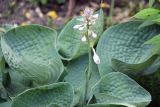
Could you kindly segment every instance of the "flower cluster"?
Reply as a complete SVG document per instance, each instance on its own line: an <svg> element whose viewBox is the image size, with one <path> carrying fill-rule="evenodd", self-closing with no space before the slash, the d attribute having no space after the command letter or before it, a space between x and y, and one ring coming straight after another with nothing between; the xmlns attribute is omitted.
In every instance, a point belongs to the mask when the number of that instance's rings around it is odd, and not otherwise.
<svg viewBox="0 0 160 107"><path fill-rule="evenodd" d="M88 8L85 8L85 9L82 14L81 13L82 18L78 18L77 20L81 21L81 24L80 24L73 26L74 29L78 29L80 31L84 34L86 35L82 35L81 41L84 42L88 41L89 42L91 41L86 39L88 39L92 37L93 38L97 38L97 34L91 29L91 26L95 25L96 21L98 18L99 14L94 14L94 10L90 8L86 7ZM93 59L96 64L100 64L100 59L96 52L95 51L95 50L92 46L92 50L94 55L93 54ZM86 33L84 30L86 30L87 29Z"/></svg>

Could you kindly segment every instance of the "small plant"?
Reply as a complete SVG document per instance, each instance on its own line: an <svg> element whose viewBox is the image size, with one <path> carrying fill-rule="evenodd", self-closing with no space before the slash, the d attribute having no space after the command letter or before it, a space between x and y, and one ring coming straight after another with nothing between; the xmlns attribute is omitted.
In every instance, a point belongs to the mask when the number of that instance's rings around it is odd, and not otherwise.
<svg viewBox="0 0 160 107"><path fill-rule="evenodd" d="M160 26L156 24L153 24L149 26L139 27L144 21L138 20L134 20L112 26L103 32L104 17L102 10L95 12L90 8L86 8L81 16L72 19L62 30L59 34L53 29L39 25L11 26L3 26L0 30L1 40L0 63L0 107L75 107L145 107L151 102L151 96L149 92L142 87L134 80L132 78L156 72L159 67L159 42L157 42L157 36L160 32Z"/></svg>

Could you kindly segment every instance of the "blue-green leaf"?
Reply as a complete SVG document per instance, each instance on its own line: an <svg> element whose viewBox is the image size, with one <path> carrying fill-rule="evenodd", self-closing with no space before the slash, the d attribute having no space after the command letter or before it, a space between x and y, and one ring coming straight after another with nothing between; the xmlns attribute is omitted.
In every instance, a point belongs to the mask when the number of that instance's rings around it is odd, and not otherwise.
<svg viewBox="0 0 160 107"><path fill-rule="evenodd" d="M12 107L53 107L54 104L54 107L71 107L73 99L73 90L72 86L68 83L55 83L53 84L47 85L31 89L28 90L20 94L13 99L13 102Z"/></svg>
<svg viewBox="0 0 160 107"><path fill-rule="evenodd" d="M88 48L87 43L85 43L81 41L82 35L79 31L73 28L73 26L78 25L76 24L80 24L80 21L77 20L77 18L75 18L71 20L63 29L60 33L58 37L59 37L58 40L58 45L59 53L62 57L62 58L66 60L70 60L78 57L82 55L83 55L88 52ZM98 35L98 37L95 41L94 39L94 44L96 43L99 37L103 31L103 25L104 19L103 12L101 9L99 12L99 16L97 20L96 19L96 23L93 27L93 31Z"/></svg>
<svg viewBox="0 0 160 107"><path fill-rule="evenodd" d="M102 78L96 85L93 89L94 95L96 99L98 104L118 104L126 106L128 105L132 105L134 107L144 107L150 103L151 99L151 95L135 81L130 78L126 75L119 72L114 72L107 74L103 77Z"/></svg>
<svg viewBox="0 0 160 107"><path fill-rule="evenodd" d="M128 22L122 23L111 27L104 32L101 37L98 43L97 50L97 52L101 60L101 62L98 66L100 73L102 76L107 73L113 69L121 72L135 74L140 72L148 68L157 58L157 53L152 53L151 51L153 48L153 46L144 44L146 41L150 39L156 35L160 33L160 26L156 25L153 25L138 29L139 25L143 22L139 21L130 21Z"/></svg>
<svg viewBox="0 0 160 107"><path fill-rule="evenodd" d="M63 65L61 60L58 55L55 48L56 44L57 34L55 30L45 27L37 25L25 25L27 26L22 26L14 28L5 33L1 40L2 51L6 60L10 67L17 71L24 76L32 80L38 84L51 83L57 81L63 71Z"/></svg>

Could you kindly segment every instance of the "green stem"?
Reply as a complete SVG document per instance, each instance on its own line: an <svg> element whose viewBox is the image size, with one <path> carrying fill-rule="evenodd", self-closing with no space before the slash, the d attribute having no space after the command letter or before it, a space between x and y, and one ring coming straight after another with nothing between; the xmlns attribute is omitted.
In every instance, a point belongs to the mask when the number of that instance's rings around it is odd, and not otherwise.
<svg viewBox="0 0 160 107"><path fill-rule="evenodd" d="M92 66L92 47L90 46L90 42L88 32L87 30L86 38L88 43L88 49L89 47L88 51L89 63L88 69L85 73L86 82L85 85L84 100L83 104L85 105L87 100L88 91L89 85L89 81L91 76ZM89 29L89 25L87 25L88 30Z"/></svg>
<svg viewBox="0 0 160 107"><path fill-rule="evenodd" d="M89 85L89 81L91 76L91 68L92 64L91 66L92 58L92 53L90 52L92 52L90 48L89 51L89 55L88 53L89 59L89 65L88 69L85 74L86 79L85 88L85 93L84 97L85 95L84 100L84 104L86 104L88 92Z"/></svg>
<svg viewBox="0 0 160 107"><path fill-rule="evenodd" d="M108 20L108 24L109 26L112 25L113 21L112 23L113 13L114 8L115 0L111 0L111 5L109 15Z"/></svg>

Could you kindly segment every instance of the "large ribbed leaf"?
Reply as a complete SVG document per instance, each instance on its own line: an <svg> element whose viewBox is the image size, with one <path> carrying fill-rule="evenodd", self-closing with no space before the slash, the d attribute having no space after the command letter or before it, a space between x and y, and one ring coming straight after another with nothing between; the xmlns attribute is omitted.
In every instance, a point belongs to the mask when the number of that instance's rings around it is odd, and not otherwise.
<svg viewBox="0 0 160 107"><path fill-rule="evenodd" d="M45 27L37 25L26 25L28 26L23 26L15 28L10 30L3 36L2 37L1 41L2 51L6 60L10 67L14 69L20 73L24 76L38 83L49 83L54 82L58 79L61 74L63 70L63 65L56 51L55 47L57 34L55 30Z"/></svg>
<svg viewBox="0 0 160 107"><path fill-rule="evenodd" d="M160 105L160 101L159 103L160 99L160 90L159 92L160 88L160 69L157 70L157 71L150 75L147 75L141 76L137 78L136 77L136 81L138 81L143 87L147 88L147 89L151 94L152 96L152 100L151 105L154 107L159 107Z"/></svg>
<svg viewBox="0 0 160 107"><path fill-rule="evenodd" d="M103 77L102 78L93 89L94 95L97 101L97 103L104 104L117 104L128 105L132 105L138 107L144 107L149 104L149 103L151 100L151 95L135 81L130 78L126 75L122 73L118 72L113 72L108 74Z"/></svg>
<svg viewBox="0 0 160 107"><path fill-rule="evenodd" d="M5 63L3 56L0 56L1 58L0 58L0 100L1 100L1 97L3 99L7 98L7 93L4 87L3 81L4 82L4 76L3 75L4 75ZM0 52L0 54L3 52ZM0 50L1 51L1 50Z"/></svg>
<svg viewBox="0 0 160 107"><path fill-rule="evenodd" d="M9 68L10 69L6 69L6 72L8 72L10 76L10 82L11 83L7 84L6 89L8 92L10 97L13 97L19 94L27 89L29 89L31 87L32 81L29 80L25 78L18 72Z"/></svg>
<svg viewBox="0 0 160 107"><path fill-rule="evenodd" d="M143 22L139 21L129 21L131 22L127 22L116 25L111 27L104 32L101 37L97 47L97 52L100 57L101 61L101 64L98 65L101 75L103 75L112 69L110 68L112 67L116 70L121 71L119 72L131 73L131 71L133 71L132 73L136 73L145 69L154 62L157 57L155 54L157 53L152 53L151 50L153 47L154 46L144 44L146 41L150 39L156 35L160 33L160 28L158 25L154 25L139 29L138 26Z"/></svg>
<svg viewBox="0 0 160 107"><path fill-rule="evenodd" d="M80 24L80 21L77 20L77 18L75 18L71 20L64 28L59 35L58 42L58 46L60 55L65 59L68 60L75 58L84 54L88 52L87 43L85 43L81 41L82 35L79 31L73 28L74 25ZM97 20L95 25L94 25L92 29L93 29L98 36L100 36L103 31L103 19L104 21L103 12L101 9L99 13L99 18ZM95 43L98 39L98 38L95 41Z"/></svg>
<svg viewBox="0 0 160 107"><path fill-rule="evenodd" d="M4 83L4 74L5 66L5 62L2 51L1 46L0 44L0 100L3 99L3 101L6 97L7 99L7 93L4 87L3 81ZM0 29L0 38L1 40L1 36L4 35L4 31L3 33ZM4 30L5 32L5 29Z"/></svg>
<svg viewBox="0 0 160 107"><path fill-rule="evenodd" d="M72 86L68 83L54 83L56 84L52 84L39 87L31 89L28 90L22 93L14 98L13 101L12 107L71 107L71 106L73 99L73 90Z"/></svg>
<svg viewBox="0 0 160 107"><path fill-rule="evenodd" d="M91 104L83 107L128 107L123 105L110 104ZM131 105L130 107L132 107Z"/></svg>
<svg viewBox="0 0 160 107"><path fill-rule="evenodd" d="M66 77L65 76L65 81L69 82L70 83L74 86L75 94L74 104L76 104L80 101L78 100L82 100L83 99L79 99L83 96L85 83L85 73L88 68L88 55L83 55L85 56L81 56L80 58L73 60L70 62L69 63L67 67L67 71L68 73ZM96 66L93 62L91 78L89 82L88 96L92 95L91 94L91 88L100 78L98 70L97 65Z"/></svg>
<svg viewBox="0 0 160 107"><path fill-rule="evenodd" d="M46 107L62 107L60 105L56 104L50 104L50 105Z"/></svg>
<svg viewBox="0 0 160 107"><path fill-rule="evenodd" d="M153 37L153 38L145 42L145 44L149 44L154 46L153 50L152 48L152 53L155 53L159 51L160 49L160 34Z"/></svg>
<svg viewBox="0 0 160 107"><path fill-rule="evenodd" d="M11 101L9 102L0 103L0 107L11 107L12 102Z"/></svg>

